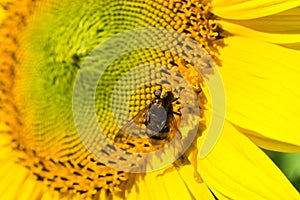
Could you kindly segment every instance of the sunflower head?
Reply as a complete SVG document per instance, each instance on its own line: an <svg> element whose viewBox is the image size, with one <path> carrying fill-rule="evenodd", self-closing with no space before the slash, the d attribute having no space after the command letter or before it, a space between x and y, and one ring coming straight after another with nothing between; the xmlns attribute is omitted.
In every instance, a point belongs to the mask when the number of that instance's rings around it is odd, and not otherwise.
<svg viewBox="0 0 300 200"><path fill-rule="evenodd" d="M283 146L289 151L299 151L299 138L294 136L281 136L269 125L263 125L262 121L283 123L269 114L257 115L274 107L267 95L260 91L261 87L273 94L274 85L268 80L280 80L283 85L278 87L286 96L273 99L277 104L280 99L296 99L290 94L298 94L298 88L284 84L290 80L297 80L297 74L287 70L287 78L281 77L279 63L286 62L289 70L298 72L291 60L299 57L299 52L283 49L271 43L295 47L294 43L299 41L298 35L264 33L252 30L258 19L270 15L269 23L275 13L299 6L299 2L253 1L229 2L201 0L97 1L39 1L27 0L1 3L5 16L0 29L0 138L0 160L9 161L7 165L0 167L1 180L0 189L6 187L7 180L17 180L11 190L20 191L33 199L50 198L109 199L119 198L138 199L148 198L175 199L200 198L214 199L212 192L219 198L242 199L279 198L287 194L294 200L298 195L281 174L256 146L279 150ZM255 50L264 48L279 58L265 59L258 56ZM294 126L278 126L281 131L296 133ZM3 199L19 198L14 192L7 192ZM284 185L278 189L276 184L270 184L269 177ZM16 175L5 175L14 166L17 170ZM283 111L285 116L291 116L288 110L296 109L289 107ZM216 146L215 145L221 131L222 135ZM228 104L226 108L224 85ZM226 122L223 129L225 114ZM255 73L262 72L263 76ZM280 127L287 127L287 131Z"/></svg>

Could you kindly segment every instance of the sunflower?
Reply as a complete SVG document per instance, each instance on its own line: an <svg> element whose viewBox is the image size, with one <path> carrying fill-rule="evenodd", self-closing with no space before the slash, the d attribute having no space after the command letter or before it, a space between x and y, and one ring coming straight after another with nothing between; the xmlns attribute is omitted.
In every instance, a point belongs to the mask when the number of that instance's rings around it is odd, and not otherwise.
<svg viewBox="0 0 300 200"><path fill-rule="evenodd" d="M26 1L2 1L0 36L0 135L1 139L0 158L3 163L0 167L0 199L216 199L299 199L299 193L260 148L284 152L300 152L300 142L298 116L300 112L298 79L300 58L299 47L300 38L299 21L300 1L295 0L287 1L267 0L263 1L185 0L165 1L161 0L95 1ZM128 107L122 100L128 88L131 92L129 96L129 119L134 117L154 99L153 92L160 86L163 93L168 93L179 80L186 80L183 91L192 91L196 96L196 104L186 103L182 110L182 117L174 116L177 122L182 121L179 127L183 139L187 139L196 119L196 136L183 155L176 160L151 172L133 173L112 167L114 160L102 161L86 144L95 149L104 142L89 135L79 135L74 119L73 111L79 106L72 101L74 85L84 65L106 62L90 56L95 48L117 34L130 30L148 27L163 28L173 30L196 41L209 57L201 55L200 60L207 66L210 60L218 66L216 73L220 73L226 92L226 118L221 135L210 152L203 149L213 114L212 100L204 77L195 70L195 63L189 62L177 54L158 49L145 48L126 52L113 62L97 83L95 105L98 123L112 142L120 132L118 119L123 124L128 118ZM129 152L150 152L165 146L169 141L152 138L122 143ZM133 81L141 79L158 79L172 88L163 87L159 84L140 84L131 88ZM192 99L188 92L184 95L178 94L179 105L174 105L174 112L180 112L180 106ZM185 112L186 107L193 111L194 105L199 109L198 116ZM81 119L87 118L90 110L83 109L79 112ZM111 55L115 49L106 48L101 55ZM152 160L157 163L166 158L158 156ZM141 35L137 43L150 39ZM83 128L84 134L91 129L89 125ZM135 72L133 65L143 67ZM102 149L102 155L111 153ZM116 94L112 90L119 87ZM121 113L114 117L113 112Z"/></svg>

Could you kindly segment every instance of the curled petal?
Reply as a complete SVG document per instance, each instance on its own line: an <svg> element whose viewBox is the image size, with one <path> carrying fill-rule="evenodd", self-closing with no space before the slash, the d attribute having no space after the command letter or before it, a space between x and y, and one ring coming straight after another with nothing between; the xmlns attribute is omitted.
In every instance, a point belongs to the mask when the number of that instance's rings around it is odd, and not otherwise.
<svg viewBox="0 0 300 200"><path fill-rule="evenodd" d="M263 0L265 1L257 0L235 0L229 2L225 0L212 0L213 13L223 18L240 20L241 19L253 19L266 16L275 14L289 9L294 8L300 5L300 0Z"/></svg>
<svg viewBox="0 0 300 200"><path fill-rule="evenodd" d="M215 194L221 199L285 199L298 199L299 195L295 188L290 183L282 173L264 153L244 135L238 132L233 126L226 122L220 139L210 154L203 159L198 160L198 169L204 181Z"/></svg>
<svg viewBox="0 0 300 200"><path fill-rule="evenodd" d="M228 46L220 50L222 58L223 64L220 70L224 83L226 91L227 109L227 114L226 118L232 123L239 127L242 132L250 136L254 142L264 148L281 151L296 152L300 152L300 125L299 121L300 115L300 106L299 102L300 98L299 77L300 71L299 67L300 59L300 52L275 45L240 37L233 37L227 39Z"/></svg>

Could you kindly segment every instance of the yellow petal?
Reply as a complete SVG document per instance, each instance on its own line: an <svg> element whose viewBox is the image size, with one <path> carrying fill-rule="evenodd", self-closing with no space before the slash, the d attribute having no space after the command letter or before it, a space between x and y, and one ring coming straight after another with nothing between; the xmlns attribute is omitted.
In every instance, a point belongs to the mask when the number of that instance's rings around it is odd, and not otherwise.
<svg viewBox="0 0 300 200"><path fill-rule="evenodd" d="M163 176L159 176L159 172L150 172L145 175L144 177L137 175L138 178L135 179L135 181L134 185L131 190L127 195L126 199L131 199L135 200L140 199L160 199L165 200L170 199L170 193L166 192L169 187L169 190L173 189L173 192L177 193L176 191L180 190L181 191L186 194L186 187L181 187L184 185L178 185L176 189L174 189L174 184L167 185L165 184ZM178 183L177 180L178 180L175 176L174 178L174 182L172 183ZM187 199L191 199L189 195Z"/></svg>
<svg viewBox="0 0 300 200"><path fill-rule="evenodd" d="M243 26L229 22L230 21L224 21L220 20L219 22L225 30L237 36L247 37L248 38L260 40L269 42L274 43L278 43L282 44L289 43L293 43L300 42L300 33L298 34L279 34L262 32L253 30L254 29L247 28Z"/></svg>
<svg viewBox="0 0 300 200"><path fill-rule="evenodd" d="M252 1L246 0L234 0L230 1L222 0L212 0L213 13L218 16L229 19L252 19L266 16L278 13L289 9L294 8L300 5L300 0L250 0Z"/></svg>
<svg viewBox="0 0 300 200"><path fill-rule="evenodd" d="M203 159L198 159L198 169L205 183L214 191L218 198L222 199L226 198L231 199L270 199L274 200L279 199L283 199L290 200L299 198L299 194L282 173L262 151L244 135L240 133L232 126L228 122L225 125L220 139L210 154Z"/></svg>
<svg viewBox="0 0 300 200"><path fill-rule="evenodd" d="M192 199L191 195L190 195L188 187L186 186L184 182L179 175L175 168L171 171L168 170L164 173L163 173L157 177L160 178L161 178L165 186L164 191L168 195L169 199ZM152 188L155 190L156 190L156 188Z"/></svg>
<svg viewBox="0 0 300 200"><path fill-rule="evenodd" d="M137 175L134 185L131 190L126 196L126 199L167 199L183 199L187 200L189 199L193 199L214 200L213 196L206 185L201 181L196 181L194 174L194 168L190 165L179 167L177 169L172 166L166 168L155 172L151 172L144 175Z"/></svg>
<svg viewBox="0 0 300 200"><path fill-rule="evenodd" d="M128 193L126 196L126 199L132 200L143 199L155 199L161 197L161 199L168 199L168 197L165 192L161 192L166 188L164 188L164 184L162 183L161 179L156 178L156 176L152 173L150 174L149 174L145 177L140 177L137 179L135 179L135 182L132 188ZM153 190L157 189L156 191L151 193L149 190L151 187Z"/></svg>
<svg viewBox="0 0 300 200"><path fill-rule="evenodd" d="M16 194L17 195L16 199L21 200L28 200L30 199L35 200L35 199L39 200L41 195L42 195L42 190L40 189L41 185L40 185L41 183L31 178L28 178L21 186Z"/></svg>
<svg viewBox="0 0 300 200"><path fill-rule="evenodd" d="M191 165L186 165L186 166L180 168L178 171L182 179L195 199L210 200L214 200L214 198L207 186L201 179L200 181L200 175L196 173L193 166Z"/></svg>
<svg viewBox="0 0 300 200"><path fill-rule="evenodd" d="M231 122L241 128L244 133L250 135L252 140L262 147L273 150L299 152L300 150L300 125L299 121L300 117L300 94L299 79L300 71L299 67L300 61L300 52L295 50L287 49L279 46L240 37L231 37L225 42L229 45L220 51L223 64L220 70L226 90L227 114L226 118Z"/></svg>
<svg viewBox="0 0 300 200"><path fill-rule="evenodd" d="M283 44L280 44L281 46L292 49L299 50L300 50L300 42L295 43Z"/></svg>
<svg viewBox="0 0 300 200"><path fill-rule="evenodd" d="M0 7L0 22L1 24L3 20L5 15L4 13L4 9L3 11L2 7Z"/></svg>
<svg viewBox="0 0 300 200"><path fill-rule="evenodd" d="M36 182L35 178L30 174L29 170L20 165L15 163L14 157L16 153L11 150L9 142L10 142L10 138L7 137L0 132L0 164L1 162L0 169L0 199L16 199L20 200L33 199L37 199L40 195L41 190L40 183Z"/></svg>
<svg viewBox="0 0 300 200"><path fill-rule="evenodd" d="M29 171L23 167L20 166L16 164L12 161L8 160L4 165L9 166L9 168L4 171L0 171L4 174L1 175L0 182L0 199L23 199L27 196L32 197L31 199L35 199L35 197L37 197L39 190L34 191L34 184L35 180L31 179L32 177L29 176ZM25 188L29 189L26 191L22 190Z"/></svg>
<svg viewBox="0 0 300 200"><path fill-rule="evenodd" d="M227 20L232 23L241 25L255 30L258 31L270 33L285 34L300 34L300 6L295 8L294 8L277 14L260 18L256 19L244 20Z"/></svg>

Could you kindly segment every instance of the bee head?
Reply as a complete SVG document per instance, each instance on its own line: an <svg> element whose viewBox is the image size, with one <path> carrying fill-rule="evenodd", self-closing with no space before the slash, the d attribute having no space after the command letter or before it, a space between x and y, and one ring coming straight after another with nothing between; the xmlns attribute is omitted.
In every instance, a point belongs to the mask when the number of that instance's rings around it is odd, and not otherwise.
<svg viewBox="0 0 300 200"><path fill-rule="evenodd" d="M154 94L156 98L160 98L161 94L162 94L162 90L160 89L157 90L156 91L155 89Z"/></svg>

